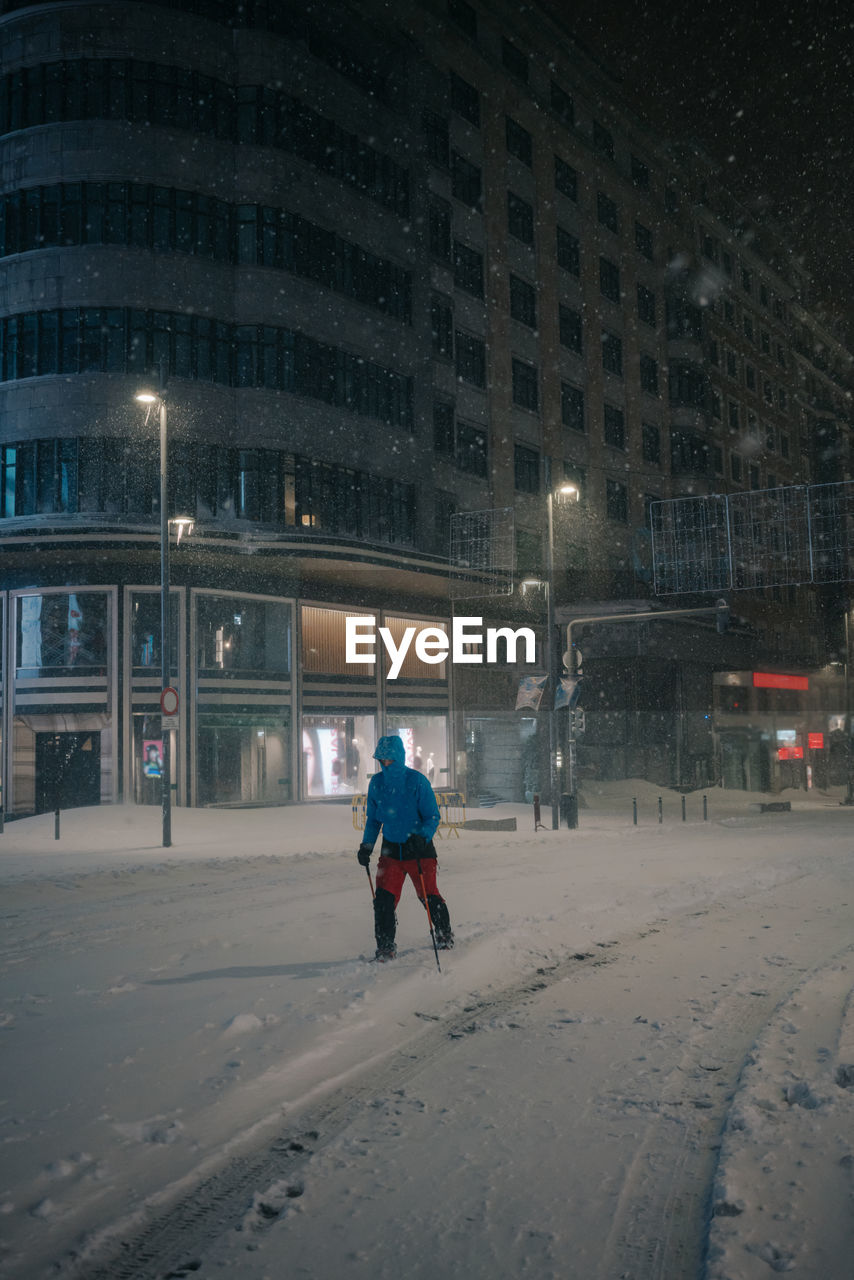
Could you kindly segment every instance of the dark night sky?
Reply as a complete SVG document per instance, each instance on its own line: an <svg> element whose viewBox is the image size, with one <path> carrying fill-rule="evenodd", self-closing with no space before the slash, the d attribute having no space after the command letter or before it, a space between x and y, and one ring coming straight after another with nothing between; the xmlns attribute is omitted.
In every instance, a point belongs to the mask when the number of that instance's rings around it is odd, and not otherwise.
<svg viewBox="0 0 854 1280"><path fill-rule="evenodd" d="M620 83L633 108L668 137L694 137L721 166L728 185L752 208L767 207L794 230L808 268L850 316L854 317L854 11L844 0L784 0L773 6L766 1L708 0L635 3L617 0L550 0L553 10Z"/></svg>

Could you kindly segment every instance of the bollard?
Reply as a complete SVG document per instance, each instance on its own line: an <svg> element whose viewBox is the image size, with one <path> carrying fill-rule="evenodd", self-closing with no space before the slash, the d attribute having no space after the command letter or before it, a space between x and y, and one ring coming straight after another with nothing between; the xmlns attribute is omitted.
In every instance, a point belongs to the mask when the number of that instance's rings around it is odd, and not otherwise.
<svg viewBox="0 0 854 1280"><path fill-rule="evenodd" d="M535 829L535 834L543 825L541 821L540 798L539 794L535 793L533 797L533 805Z"/></svg>
<svg viewBox="0 0 854 1280"><path fill-rule="evenodd" d="M706 821L708 820L707 796L705 794L703 797L703 820Z"/></svg>
<svg viewBox="0 0 854 1280"><path fill-rule="evenodd" d="M685 822L686 820L686 798L684 795L681 797L682 807L682 821Z"/></svg>
<svg viewBox="0 0 854 1280"><path fill-rule="evenodd" d="M0 806L0 834L4 833L4 810L2 806Z"/></svg>
<svg viewBox="0 0 854 1280"><path fill-rule="evenodd" d="M663 821L663 813L662 798L660 795L658 798L658 821L661 825Z"/></svg>
<svg viewBox="0 0 854 1280"><path fill-rule="evenodd" d="M60 810L58 807L55 811L55 840L60 840Z"/></svg>
<svg viewBox="0 0 854 1280"><path fill-rule="evenodd" d="M633 824L637 825L638 821L637 798L633 796Z"/></svg>

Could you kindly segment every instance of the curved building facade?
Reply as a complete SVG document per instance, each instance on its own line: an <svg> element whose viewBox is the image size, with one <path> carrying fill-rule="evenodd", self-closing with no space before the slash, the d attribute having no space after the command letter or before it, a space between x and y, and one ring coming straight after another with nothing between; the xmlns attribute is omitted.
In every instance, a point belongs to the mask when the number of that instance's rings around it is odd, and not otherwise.
<svg viewBox="0 0 854 1280"><path fill-rule="evenodd" d="M537 773L533 716L513 712L516 672L407 662L394 682L376 665L345 663L344 616L364 612L397 636L417 620L448 626L453 609L543 624L543 596L450 602L448 583L449 519L454 513L513 509L517 576L544 576L547 482L570 481L580 501L556 515L554 592L561 606L650 596L650 504L664 497L801 483L809 477L809 424L800 411L791 314L809 283L792 258L752 232L702 156L679 157L620 104L615 86L543 9L533 20L508 3L306 3L114 0L4 1L0 6L0 547L3 808L14 814L50 809L56 800L156 802L158 752L168 731L178 804L287 803L363 790L376 735L398 729L433 781L519 799ZM584 644L590 714L579 759L679 783L713 778L712 672L724 659L700 652L697 703L687 709L671 656L646 650L635 635ZM168 417L170 511L195 523L172 547L172 672L160 671L158 418L134 396L163 373ZM755 635L787 662L817 643L809 612L768 593L755 606ZM179 689L179 712L164 730L157 698L166 681Z"/></svg>

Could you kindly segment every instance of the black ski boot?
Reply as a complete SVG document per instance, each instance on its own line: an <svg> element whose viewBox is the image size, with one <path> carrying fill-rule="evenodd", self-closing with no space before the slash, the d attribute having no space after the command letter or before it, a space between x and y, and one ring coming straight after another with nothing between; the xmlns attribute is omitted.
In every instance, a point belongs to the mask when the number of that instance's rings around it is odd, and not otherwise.
<svg viewBox="0 0 854 1280"><path fill-rule="evenodd" d="M377 888L374 903L376 950L376 961L381 962L394 959L396 955L396 948L395 943L396 931L395 896L383 888Z"/></svg>
<svg viewBox="0 0 854 1280"><path fill-rule="evenodd" d="M441 950L451 949L454 945L454 939L446 903L442 898L435 895L428 895L427 901L431 919L435 932L437 948Z"/></svg>

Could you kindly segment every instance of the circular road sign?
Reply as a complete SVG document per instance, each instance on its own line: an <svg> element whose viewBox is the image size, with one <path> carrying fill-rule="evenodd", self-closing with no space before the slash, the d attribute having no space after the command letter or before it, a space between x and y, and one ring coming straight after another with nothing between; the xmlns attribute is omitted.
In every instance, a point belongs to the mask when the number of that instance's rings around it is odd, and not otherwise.
<svg viewBox="0 0 854 1280"><path fill-rule="evenodd" d="M163 714L167 716L175 715L177 713L179 704L179 697L178 692L175 688L170 686L164 689L160 696L160 705Z"/></svg>

